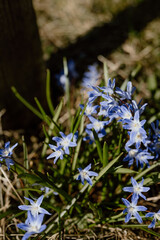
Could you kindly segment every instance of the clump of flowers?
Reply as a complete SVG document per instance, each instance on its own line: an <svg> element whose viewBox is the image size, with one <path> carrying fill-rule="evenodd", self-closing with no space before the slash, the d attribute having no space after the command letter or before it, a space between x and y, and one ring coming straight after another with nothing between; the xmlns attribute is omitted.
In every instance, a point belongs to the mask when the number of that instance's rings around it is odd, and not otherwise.
<svg viewBox="0 0 160 240"><path fill-rule="evenodd" d="M115 79L108 79L108 83L104 86L100 81L100 76L96 65L88 66L88 70L84 75L81 87L87 91L88 96L85 103L81 100L80 108L76 111L75 116L70 115L67 110L69 126L65 126L59 125L58 118L60 114L61 106L60 104L52 118L44 118L48 125L48 132L45 132L46 140L44 143L43 151L48 145L50 152L43 163L43 169L41 165L34 171L33 169L25 171L19 175L20 178L29 179L34 187L39 186L38 191L46 191L38 199L24 198L30 203L17 206L20 210L27 211L27 218L24 223L20 223L16 226L26 232L21 240L25 240L34 234L38 234L42 232L46 229L45 234L54 230L55 224L60 223L65 214L73 214L77 223L82 215L81 209L88 207L96 216L95 223L104 219L110 223L119 217L113 215L114 203L111 204L107 210L111 212L108 219L105 215L104 205L113 200L119 190L121 195L121 189L131 195L121 198L124 205L121 215L126 214L124 218L125 223L136 220L141 224L144 220L153 218L148 228L154 228L157 220L160 220L160 211L156 212L149 212L145 204L150 186L155 176L145 179L145 174L147 175L150 169L155 167L160 155L160 136L159 121L152 123L149 130L146 129L147 123L146 119L142 119L142 115L148 103L143 105L133 100L133 94L135 90L130 80L126 85L126 90L117 87ZM17 143L10 148L10 142L7 142L4 149L0 149L0 162L5 162L9 170L13 163L12 156L13 150L17 145ZM41 206L44 197L47 197L48 207L56 211L57 216L50 225L48 231L46 224L43 224L44 215L49 218L51 213ZM69 75L73 74L72 78L77 77L74 63L72 61L68 76L63 71L59 79L65 91L65 82ZM100 189L101 195L99 202L94 202L97 196L92 199L92 193L98 189ZM120 198L116 198L115 203L121 205ZM84 193L82 204L79 200ZM129 174L131 174L131 178L127 179ZM53 159L53 164L48 160ZM124 179L121 174L125 174ZM51 217L48 222L52 221ZM29 187L26 191L30 191Z"/></svg>

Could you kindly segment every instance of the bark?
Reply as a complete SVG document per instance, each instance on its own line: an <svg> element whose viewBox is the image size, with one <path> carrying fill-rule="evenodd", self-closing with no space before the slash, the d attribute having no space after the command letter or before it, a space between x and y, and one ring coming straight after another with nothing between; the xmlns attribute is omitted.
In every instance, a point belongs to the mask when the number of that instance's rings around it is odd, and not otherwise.
<svg viewBox="0 0 160 240"><path fill-rule="evenodd" d="M33 119L33 115L30 111L25 108L23 104L18 101L14 95L11 90L11 86L15 86L22 96L32 103L35 101L33 99L36 95L40 100L44 100L43 96L45 92L44 87L45 82L44 63L43 64L41 45L38 30L36 22L36 18L32 3L32 0L0 0L0 72L0 110L5 107L6 111L4 116L3 123L5 128L23 128L29 125Z"/></svg>

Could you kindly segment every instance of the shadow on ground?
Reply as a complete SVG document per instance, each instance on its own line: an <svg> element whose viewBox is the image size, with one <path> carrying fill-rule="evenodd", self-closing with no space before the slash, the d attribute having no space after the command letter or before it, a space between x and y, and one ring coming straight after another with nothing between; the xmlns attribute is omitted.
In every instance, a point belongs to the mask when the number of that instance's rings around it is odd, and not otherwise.
<svg viewBox="0 0 160 240"><path fill-rule="evenodd" d="M51 56L51 57L47 63L47 67L51 70L51 74L55 73L55 72L59 71L59 66L62 66L62 59L65 55L69 59L75 59L78 69L83 72L87 65L91 64L97 61L97 56L101 54L106 57L120 46L127 39L130 32L139 32L144 29L144 28L148 23L157 18L160 17L160 0L143 0L138 4L134 6L130 6L125 9L117 14L112 20L112 21L101 26L93 28L87 35L77 39L76 43L69 45L67 48L61 49Z"/></svg>

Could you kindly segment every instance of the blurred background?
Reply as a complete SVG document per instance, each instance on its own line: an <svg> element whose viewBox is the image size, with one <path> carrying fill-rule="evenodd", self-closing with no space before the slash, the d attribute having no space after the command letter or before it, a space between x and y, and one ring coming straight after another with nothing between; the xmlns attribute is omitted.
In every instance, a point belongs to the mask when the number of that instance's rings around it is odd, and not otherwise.
<svg viewBox="0 0 160 240"><path fill-rule="evenodd" d="M76 70L80 76L73 83L74 87L78 87L84 72L88 66L97 63L100 69L104 60L107 64L110 78L116 77L117 86L131 76L138 93L137 100L143 98L150 106L148 113L149 117L156 114L159 118L160 82L160 0L64 0L17 0L17 3L12 3L8 0L4 1L0 0L0 12L1 16L0 21L2 33L0 37L0 47L1 51L0 62L0 108L1 128L7 129L34 128L38 120L14 95L11 90L11 86L15 86L17 90L24 98L35 106L34 96L37 96L41 103L47 110L45 96L45 85L46 69L49 68L51 72L52 100L55 106L58 102L59 95L56 77L63 67L63 57L74 61Z"/></svg>

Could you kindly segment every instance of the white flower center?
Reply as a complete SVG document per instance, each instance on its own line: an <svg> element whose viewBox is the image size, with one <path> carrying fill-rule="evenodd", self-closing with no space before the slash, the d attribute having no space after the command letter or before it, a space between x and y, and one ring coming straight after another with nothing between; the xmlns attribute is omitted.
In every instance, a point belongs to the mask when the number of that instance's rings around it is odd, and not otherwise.
<svg viewBox="0 0 160 240"><path fill-rule="evenodd" d="M155 213L154 218L158 219L159 221L160 219L160 213Z"/></svg>
<svg viewBox="0 0 160 240"><path fill-rule="evenodd" d="M103 127L103 123L98 121L95 121L93 124L94 129L98 131L102 129Z"/></svg>
<svg viewBox="0 0 160 240"><path fill-rule="evenodd" d="M84 179L85 179L85 178L88 174L88 172L86 171L81 171L81 174Z"/></svg>
<svg viewBox="0 0 160 240"><path fill-rule="evenodd" d="M70 140L66 138L62 140L61 143L62 146L66 147L70 144Z"/></svg>
<svg viewBox="0 0 160 240"><path fill-rule="evenodd" d="M141 126L140 122L134 121L133 121L131 125L132 129L133 130L137 130L141 128Z"/></svg>
<svg viewBox="0 0 160 240"><path fill-rule="evenodd" d="M89 107L89 105L86 109L86 111L85 111L87 115L91 115L92 111L92 107Z"/></svg>
<svg viewBox="0 0 160 240"><path fill-rule="evenodd" d="M125 112L124 117L126 119L130 119L132 117L131 113L127 112Z"/></svg>
<svg viewBox="0 0 160 240"><path fill-rule="evenodd" d="M56 152L57 156L61 156L61 151L59 150L57 151Z"/></svg>
<svg viewBox="0 0 160 240"><path fill-rule="evenodd" d="M137 133L136 137L135 138L136 143L137 142L141 142L143 138L142 135L143 134Z"/></svg>
<svg viewBox="0 0 160 240"><path fill-rule="evenodd" d="M134 187L134 192L139 193L141 192L141 187L137 186Z"/></svg>
<svg viewBox="0 0 160 240"><path fill-rule="evenodd" d="M132 149L132 150L129 151L129 156L133 158L133 156L134 158L137 153L137 150Z"/></svg>
<svg viewBox="0 0 160 240"><path fill-rule="evenodd" d="M31 212L33 216L36 216L37 215L39 210L39 205L38 207L35 203L35 205L32 205Z"/></svg>
<svg viewBox="0 0 160 240"><path fill-rule="evenodd" d="M39 227L35 225L33 225L29 227L28 232L33 232L31 231L38 233L39 231Z"/></svg>
<svg viewBox="0 0 160 240"><path fill-rule="evenodd" d="M8 151L6 148L3 152L2 156L4 157L9 155L10 152L8 148Z"/></svg>
<svg viewBox="0 0 160 240"><path fill-rule="evenodd" d="M128 212L132 214L133 214L133 213L135 210L136 209L132 206L131 205L128 209Z"/></svg>

